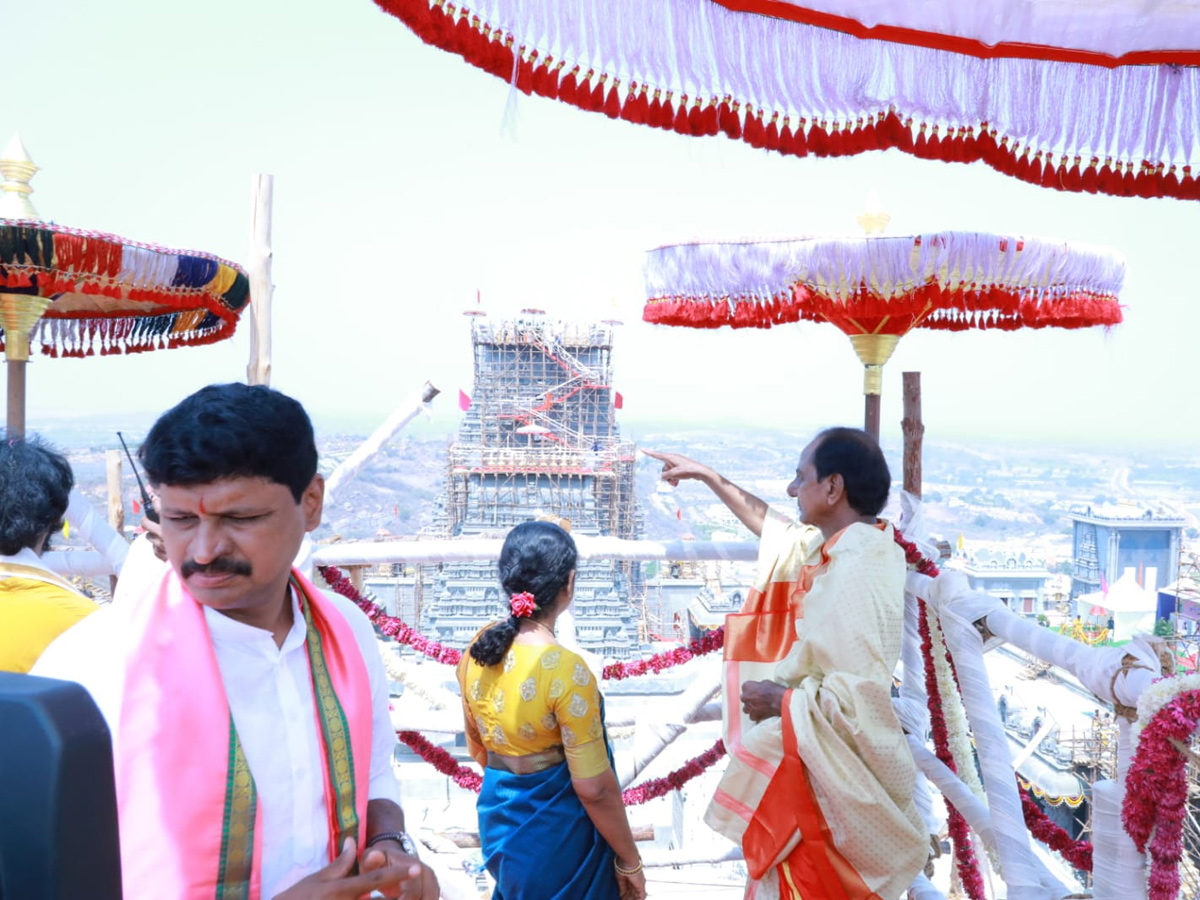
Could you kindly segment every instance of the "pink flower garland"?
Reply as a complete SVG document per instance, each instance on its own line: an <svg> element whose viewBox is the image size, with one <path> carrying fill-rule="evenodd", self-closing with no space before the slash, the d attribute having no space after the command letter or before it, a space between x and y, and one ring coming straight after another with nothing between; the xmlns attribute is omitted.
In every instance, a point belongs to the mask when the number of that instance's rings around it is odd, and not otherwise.
<svg viewBox="0 0 1200 900"><path fill-rule="evenodd" d="M1123 824L1139 850L1145 852L1148 848L1152 863L1149 881L1149 900L1176 900L1180 887L1179 865L1182 855L1182 833L1188 790L1185 758L1171 743L1173 739L1186 745L1200 722L1200 691L1189 691L1179 695L1159 710L1142 731L1128 776L1122 813Z"/></svg>
<svg viewBox="0 0 1200 900"><path fill-rule="evenodd" d="M726 751L723 740L718 739L714 745L702 754L688 761L680 768L659 779L653 779L625 790L622 797L625 806L638 805L663 796L674 790L678 790L685 784L709 768L725 755Z"/></svg>
<svg viewBox="0 0 1200 900"><path fill-rule="evenodd" d="M441 773L448 776L462 788L478 793L482 784L482 776L473 770L459 764L444 749L433 744L416 731L398 731L397 738L425 761L431 764Z"/></svg>
<svg viewBox="0 0 1200 900"><path fill-rule="evenodd" d="M659 798L679 788L705 771L725 755L726 751L722 740L718 740L709 750L685 763L682 767L659 779L652 779L623 792L622 798L625 806L640 805L650 800ZM449 753L414 731L399 731L397 738L423 759L463 788L479 794L482 784L482 776L472 769L457 763Z"/></svg>
<svg viewBox="0 0 1200 900"><path fill-rule="evenodd" d="M1033 836L1039 841L1058 853L1074 868L1089 872L1093 871L1093 846L1091 842L1072 839L1066 831L1052 821L1048 817L1026 790L1019 790L1025 823Z"/></svg>
<svg viewBox="0 0 1200 900"><path fill-rule="evenodd" d="M388 615L384 610L360 593L346 575L335 566L322 566L317 568L332 590L354 602L383 633L401 644L409 646L428 657L448 665L457 665L461 658L461 651L441 644L420 633L398 618Z"/></svg>
<svg viewBox="0 0 1200 900"><path fill-rule="evenodd" d="M931 729L937 758L953 772L957 770L949 744L949 737L942 709L932 648L932 636L929 623L930 610L925 602L921 599L918 620L928 704L931 717ZM947 800L948 824L957 870L965 891L972 900L986 900L984 883L970 840L969 827L961 813ZM894 532L894 540L905 552L906 562L922 574L935 579L940 573L938 567L923 555L915 544L906 540L897 528Z"/></svg>
<svg viewBox="0 0 1200 900"><path fill-rule="evenodd" d="M1024 791L1020 791L1026 825L1036 839L1062 855L1065 860L1079 870L1091 872L1093 865L1093 845L1087 841L1071 839L1067 832L1052 822ZM925 668L925 675L934 741L938 758L955 771L955 767L949 750L948 739L932 657L932 638L927 617L930 613L925 602L921 600L921 613L919 624ZM973 852L967 840L968 826L957 810L947 803L950 813L950 827L960 874L969 897L983 896L983 884ZM940 571L933 562L923 556L915 544L908 542L897 529L894 540L905 550L906 562L928 577L937 577ZM974 880L978 879L976 887L978 894L972 893L971 881L963 874L964 860L969 860ZM947 655L956 684L958 680L953 660ZM961 839L966 852L959 851Z"/></svg>
<svg viewBox="0 0 1200 900"><path fill-rule="evenodd" d="M360 593L346 575L335 566L317 567L331 589L355 603L384 634L439 662L456 665L461 658L461 651L443 645L430 639L399 619L386 614L384 610ZM628 663L617 662L606 666L601 674L604 679L619 680L652 672L658 673L667 668L687 662L693 658L723 649L724 629L719 628L691 642L687 646L664 651L647 659Z"/></svg>
<svg viewBox="0 0 1200 900"><path fill-rule="evenodd" d="M700 639L691 640L687 646L664 651L649 658L629 663L619 662L608 665L603 669L602 678L610 680L618 680L643 675L649 672L659 673L663 670L686 662L696 657L722 649L724 641L724 627L705 633Z"/></svg>
<svg viewBox="0 0 1200 900"><path fill-rule="evenodd" d="M928 617L931 613L926 602L920 601L919 629L922 642L921 646L925 669L925 678L931 722L931 727L937 758L953 772L957 770L949 745L947 728L941 709L940 695L932 653L932 640ZM987 900L983 880L970 840L969 828L962 814L947 800L948 822L958 873L968 897L972 900Z"/></svg>

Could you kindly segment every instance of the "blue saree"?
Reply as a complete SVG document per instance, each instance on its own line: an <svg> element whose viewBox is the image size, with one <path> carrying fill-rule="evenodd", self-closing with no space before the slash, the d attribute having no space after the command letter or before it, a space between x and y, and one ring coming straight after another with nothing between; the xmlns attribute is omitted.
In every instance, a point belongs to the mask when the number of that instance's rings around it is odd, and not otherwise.
<svg viewBox="0 0 1200 900"><path fill-rule="evenodd" d="M615 900L619 897L614 867L614 854L594 826L573 789L566 761L539 772L521 775L486 767L477 807L484 864L497 883L492 900Z"/></svg>

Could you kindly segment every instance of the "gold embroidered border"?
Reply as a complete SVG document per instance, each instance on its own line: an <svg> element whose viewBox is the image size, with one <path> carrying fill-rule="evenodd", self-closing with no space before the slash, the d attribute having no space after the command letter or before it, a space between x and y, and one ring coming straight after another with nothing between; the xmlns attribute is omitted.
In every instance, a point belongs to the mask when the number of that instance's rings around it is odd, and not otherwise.
<svg viewBox="0 0 1200 900"><path fill-rule="evenodd" d="M253 862L254 838L257 798L255 786L231 717L230 724L229 760L219 870L215 896L217 900L248 900L250 892L250 880Z"/></svg>
<svg viewBox="0 0 1200 900"><path fill-rule="evenodd" d="M347 720L334 690L323 652L322 637L315 625L311 610L311 603L298 583L292 582L304 601L301 605L307 628L307 645L320 722L325 746L330 783L334 794L332 798L338 829L335 847L340 848L347 838L357 840L359 823L355 795L354 764Z"/></svg>

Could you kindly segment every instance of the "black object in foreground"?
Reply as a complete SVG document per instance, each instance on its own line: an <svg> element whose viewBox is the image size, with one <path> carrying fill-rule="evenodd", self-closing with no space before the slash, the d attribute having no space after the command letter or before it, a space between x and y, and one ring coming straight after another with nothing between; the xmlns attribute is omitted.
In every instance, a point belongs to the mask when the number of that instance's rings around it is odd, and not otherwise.
<svg viewBox="0 0 1200 900"><path fill-rule="evenodd" d="M0 900L121 900L119 844L111 742L107 725L88 693L76 683L0 671L0 827Z"/></svg>

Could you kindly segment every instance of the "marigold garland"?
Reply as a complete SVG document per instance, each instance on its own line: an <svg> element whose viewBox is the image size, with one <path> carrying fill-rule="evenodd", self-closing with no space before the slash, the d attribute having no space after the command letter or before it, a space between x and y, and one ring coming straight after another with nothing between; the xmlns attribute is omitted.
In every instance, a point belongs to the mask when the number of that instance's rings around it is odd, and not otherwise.
<svg viewBox="0 0 1200 900"><path fill-rule="evenodd" d="M1182 857L1182 832L1188 793L1186 760L1172 742L1187 744L1200 722L1200 690L1186 690L1158 709L1142 730L1127 779L1122 814L1123 825L1140 852L1149 852L1152 861L1149 882L1149 900L1176 900L1180 887L1179 867Z"/></svg>

